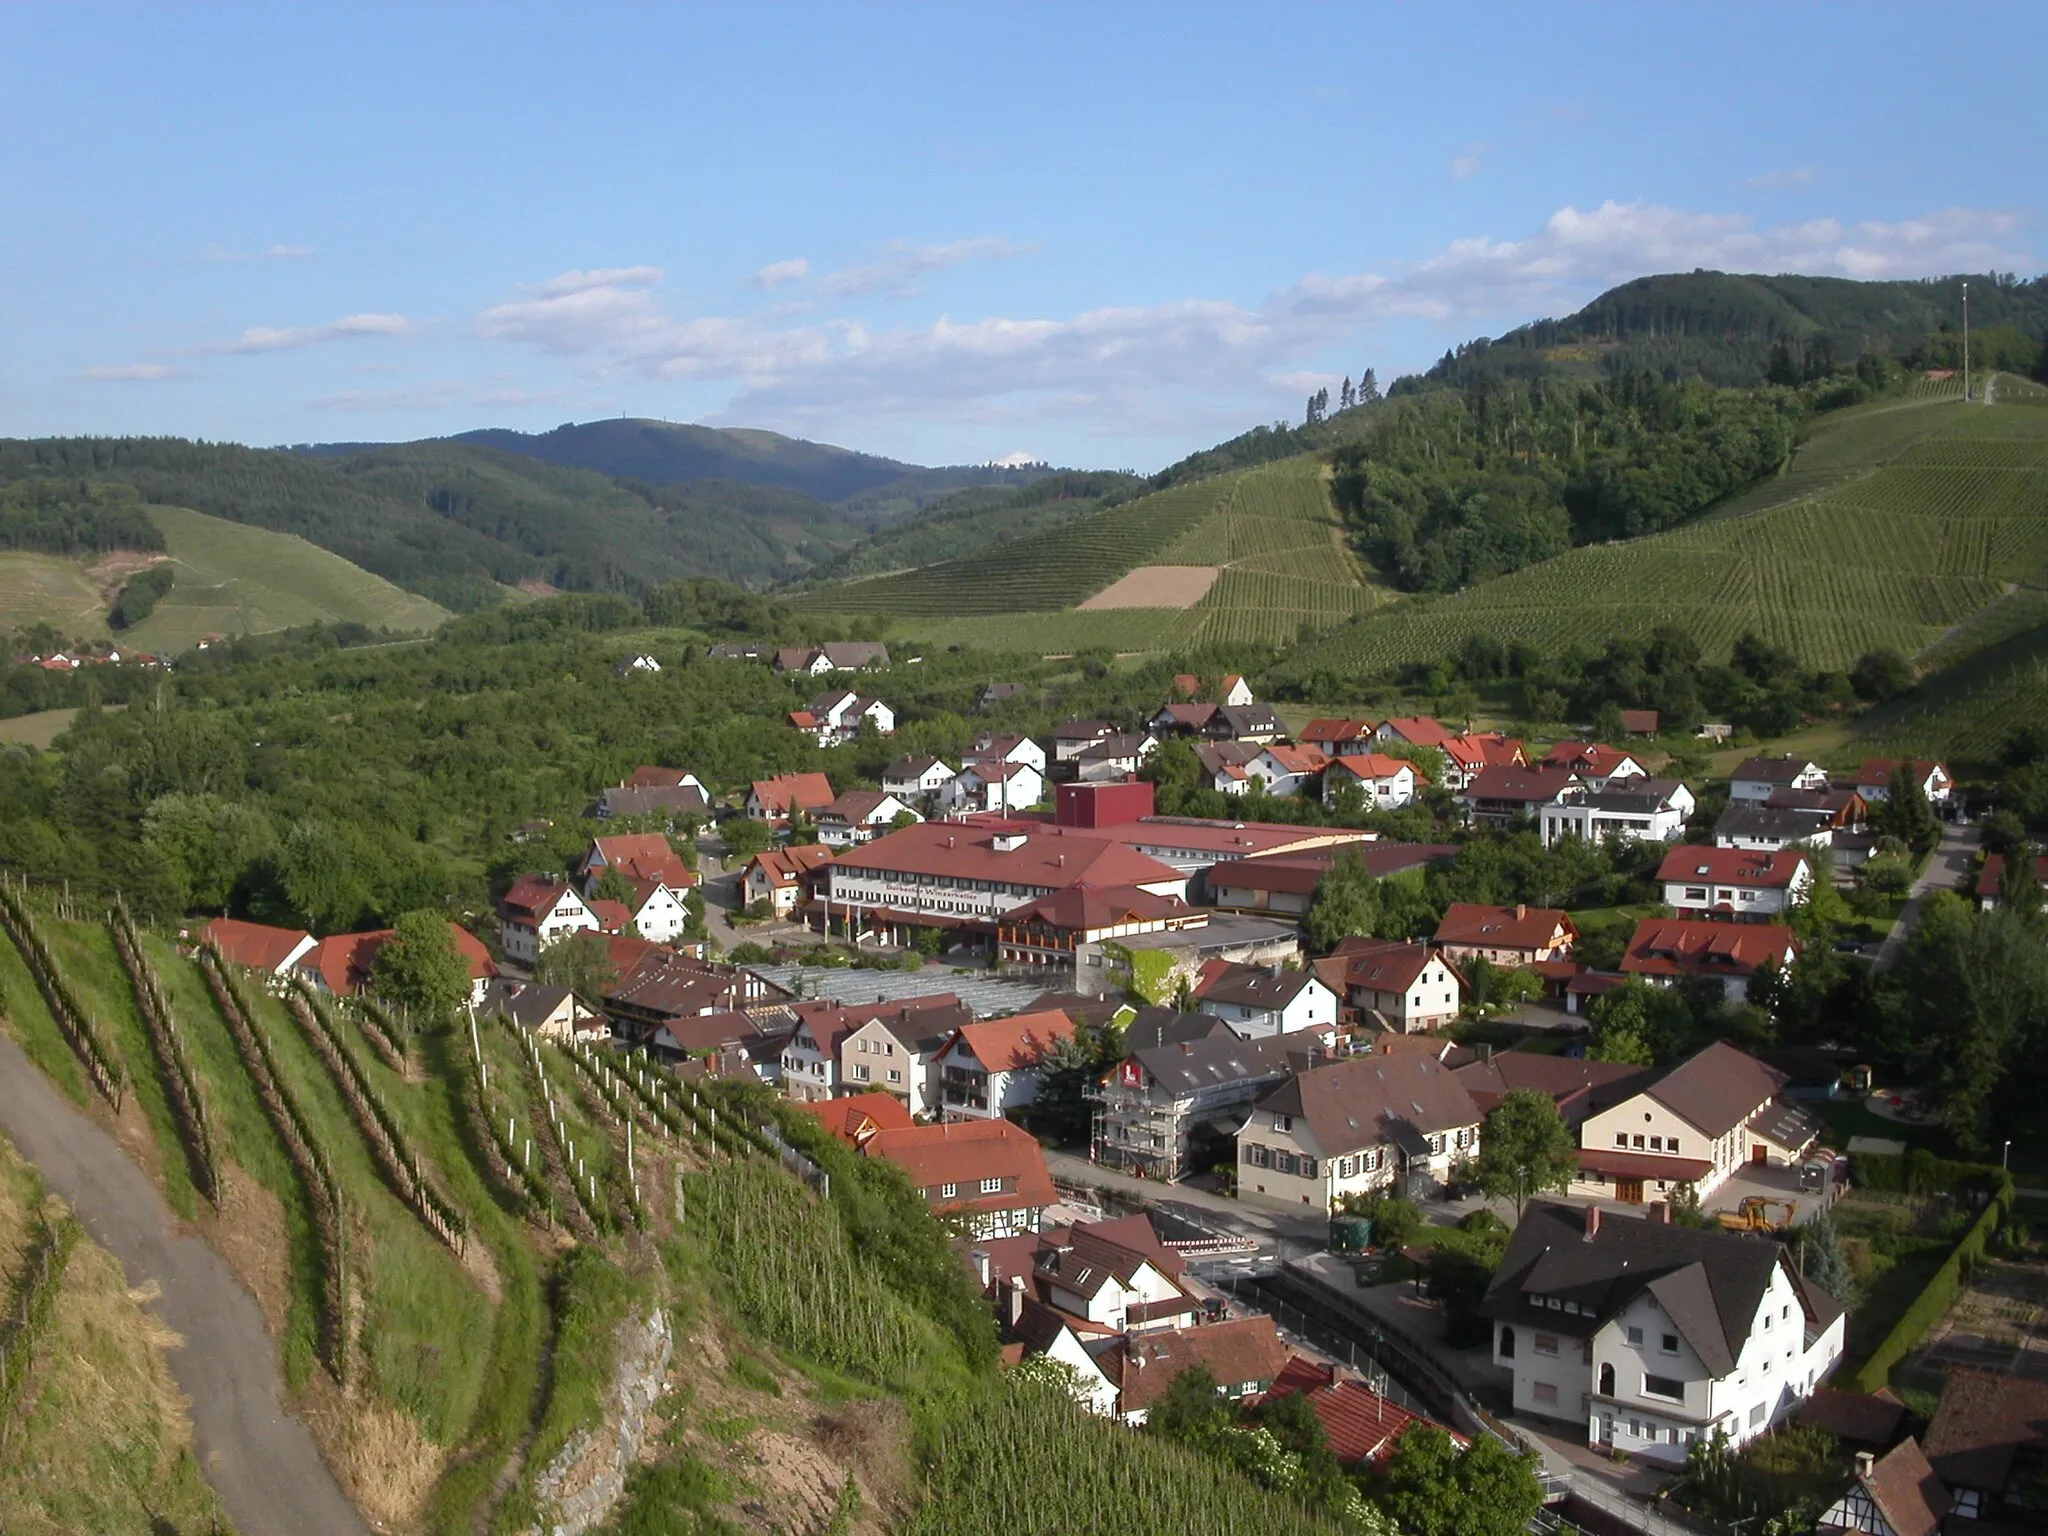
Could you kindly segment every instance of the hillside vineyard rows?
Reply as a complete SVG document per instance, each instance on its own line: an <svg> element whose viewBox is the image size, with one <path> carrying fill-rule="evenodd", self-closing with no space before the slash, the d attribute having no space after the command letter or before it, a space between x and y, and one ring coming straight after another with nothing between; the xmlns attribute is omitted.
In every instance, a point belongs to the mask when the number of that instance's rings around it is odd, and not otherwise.
<svg viewBox="0 0 2048 1536"><path fill-rule="evenodd" d="M1939 403L1906 408L1926 421L1875 415L1825 425L1805 451L1826 460L1825 489L1634 541L1586 547L1448 598L1396 606L1306 648L1289 661L1294 668L1380 669L1454 653L1468 635L1531 643L1550 653L1619 636L1645 637L1661 623L1690 629L1708 654L1726 655L1738 633L1754 631L1817 666L1843 668L1880 645L1914 655L2015 586L2048 581L2048 412L2022 404L1975 407ZM1844 472L1856 454L1890 454L1860 474ZM1890 452L1901 430L1909 441Z"/></svg>

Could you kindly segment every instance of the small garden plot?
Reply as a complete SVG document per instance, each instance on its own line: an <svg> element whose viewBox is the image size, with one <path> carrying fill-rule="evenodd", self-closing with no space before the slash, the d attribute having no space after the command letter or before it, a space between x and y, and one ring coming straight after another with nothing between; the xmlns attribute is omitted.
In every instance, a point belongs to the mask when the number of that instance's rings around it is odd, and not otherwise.
<svg viewBox="0 0 2048 1536"><path fill-rule="evenodd" d="M1867 1359L1940 1268L1975 1214L1942 1202L1903 1196L1891 1201L1861 1195L1841 1200L1833 1209L1835 1225L1856 1284L1856 1298L1847 1318L1844 1357L1850 1365Z"/></svg>

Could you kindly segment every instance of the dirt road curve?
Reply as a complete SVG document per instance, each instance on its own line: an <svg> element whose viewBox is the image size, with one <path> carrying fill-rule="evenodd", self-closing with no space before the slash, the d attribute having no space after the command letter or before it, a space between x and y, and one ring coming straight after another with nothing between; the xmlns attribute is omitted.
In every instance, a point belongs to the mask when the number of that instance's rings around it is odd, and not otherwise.
<svg viewBox="0 0 2048 1536"><path fill-rule="evenodd" d="M12 1040L0 1035L0 1129L39 1170L49 1187L69 1203L92 1237L116 1255L131 1286L159 1289L153 1309L185 1342L168 1363L189 1400L199 1458L235 1529L247 1536L368 1536L366 1527L325 1466L306 1427L283 1409L275 1351L256 1306L218 1255L198 1238L177 1232L174 1215L149 1180L107 1135L78 1112L29 1061Z"/></svg>

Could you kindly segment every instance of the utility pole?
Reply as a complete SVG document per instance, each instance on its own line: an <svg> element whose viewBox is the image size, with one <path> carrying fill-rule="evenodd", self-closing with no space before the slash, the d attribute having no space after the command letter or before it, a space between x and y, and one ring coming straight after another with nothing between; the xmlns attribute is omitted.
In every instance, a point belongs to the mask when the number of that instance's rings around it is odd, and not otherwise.
<svg viewBox="0 0 2048 1536"><path fill-rule="evenodd" d="M1969 343L1969 318L1968 283L1966 279L1962 284L1963 333L1963 351L1965 386L1965 402L1969 403L1973 400L1971 381Z"/></svg>

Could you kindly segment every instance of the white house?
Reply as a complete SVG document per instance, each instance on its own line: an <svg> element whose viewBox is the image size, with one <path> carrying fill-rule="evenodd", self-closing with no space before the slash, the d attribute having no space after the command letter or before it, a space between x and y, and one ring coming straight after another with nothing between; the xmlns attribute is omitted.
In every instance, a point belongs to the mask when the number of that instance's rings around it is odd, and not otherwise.
<svg viewBox="0 0 2048 1536"><path fill-rule="evenodd" d="M872 724L878 735L894 734L896 719L893 708L880 699L862 695L850 690L831 690L813 699L807 708L792 715L792 723L817 735L821 745L834 745L851 741L858 737L864 724Z"/></svg>
<svg viewBox="0 0 2048 1536"><path fill-rule="evenodd" d="M1802 852L1790 848L1768 853L1735 848L1680 845L1671 849L1660 865L1657 878L1663 887L1665 903L1681 918L1773 922L1806 899L1813 887L1812 866Z"/></svg>
<svg viewBox="0 0 2048 1536"><path fill-rule="evenodd" d="M1755 853L1774 853L1791 847L1828 848L1833 844L1835 824L1827 812L1782 808L1747 801L1731 802L1714 824L1714 844L1717 848L1734 849Z"/></svg>
<svg viewBox="0 0 2048 1536"><path fill-rule="evenodd" d="M1964 1518L1975 1518L1940 1480L1917 1439L1910 1436L1880 1458L1868 1450L1855 1453L1853 1481L1848 1489L1819 1518L1815 1527L1821 1533L1867 1533L1871 1536L1936 1536L1952 1507Z"/></svg>
<svg viewBox="0 0 2048 1536"><path fill-rule="evenodd" d="M1072 1039L1076 1030L1071 1016L1055 1009L966 1024L957 1029L936 1058L941 1110L946 1118L1000 1118L1035 1101L1041 1065L1057 1041Z"/></svg>
<svg viewBox="0 0 2048 1536"><path fill-rule="evenodd" d="M1331 761L1324 775L1323 799L1326 807L1334 805L1342 786L1353 783L1360 789L1369 808L1383 810L1398 809L1413 803L1426 779L1412 762L1377 752L1341 756Z"/></svg>
<svg viewBox="0 0 2048 1536"><path fill-rule="evenodd" d="M1312 971L1220 962L1208 963L1194 994L1197 1011L1225 1021L1238 1036L1248 1039L1264 1038L1312 1028L1332 1027L1337 1023L1338 997Z"/></svg>
<svg viewBox="0 0 2048 1536"><path fill-rule="evenodd" d="M1604 1215L1601 1208L1539 1201L1524 1211L1482 1307L1493 1324L1494 1362L1512 1372L1515 1411L1585 1426L1589 1445L1681 1466L1692 1444L1722 1434L1737 1447L1789 1418L1838 1360L1843 1350L1844 1316L1841 1304L1798 1274L1789 1247L1745 1234L1672 1225L1666 1220Z"/></svg>
<svg viewBox="0 0 2048 1536"><path fill-rule="evenodd" d="M1242 675L1230 674L1220 680L1216 702L1219 707L1245 707L1255 702L1255 695Z"/></svg>
<svg viewBox="0 0 2048 1536"><path fill-rule="evenodd" d="M938 807L949 812L1005 812L1030 808L1044 797L1044 775L1028 761L1008 761L993 758L969 760L958 774L941 786L934 799Z"/></svg>
<svg viewBox="0 0 2048 1536"><path fill-rule="evenodd" d="M885 769L882 778L882 789L908 803L915 804L934 794L955 775L955 770L938 757L911 755L897 759Z"/></svg>
<svg viewBox="0 0 2048 1536"><path fill-rule="evenodd" d="M1043 776L1048 768L1048 759L1044 748L1031 737L1014 734L983 736L973 744L967 755L969 759L1027 763Z"/></svg>
<svg viewBox="0 0 2048 1536"><path fill-rule="evenodd" d="M1113 733L1083 747L1070 760L1075 766L1077 780L1083 782L1119 781L1134 775L1157 747L1157 738L1148 731L1137 733Z"/></svg>
<svg viewBox="0 0 2048 1536"><path fill-rule="evenodd" d="M1867 760L1858 769L1855 788L1866 802L1874 803L1888 798L1890 785L1901 771L1907 772L1920 786L1923 794L1932 807L1946 806L1952 798L1953 778L1943 763L1930 760Z"/></svg>
<svg viewBox="0 0 2048 1536"><path fill-rule="evenodd" d="M508 959L530 966L541 949L563 937L579 931L600 932L600 921L568 882L529 875L513 883L499 903L501 949Z"/></svg>
<svg viewBox="0 0 2048 1536"><path fill-rule="evenodd" d="M629 924L639 937L652 943L667 944L682 935L689 921L689 913L684 896L661 881L633 881L631 898L623 903L613 903L594 898L587 903L605 931L622 931ZM602 920L608 915L617 920L610 922ZM607 913L606 908L618 908L615 912Z"/></svg>
<svg viewBox="0 0 2048 1536"><path fill-rule="evenodd" d="M613 668L614 677L625 677L637 674L658 674L662 669L658 660L650 654L636 653L620 660Z"/></svg>
<svg viewBox="0 0 2048 1536"><path fill-rule="evenodd" d="M1825 770L1817 763L1790 757L1752 757L1739 764L1731 777L1730 798L1737 801L1767 801L1777 791L1783 789L1824 790L1829 786Z"/></svg>
<svg viewBox="0 0 2048 1536"><path fill-rule="evenodd" d="M1346 1007L1356 1013L1378 1013L1399 1033L1415 1033L1443 1028L1456 1020L1462 1005L1463 981L1442 956L1420 943L1349 938L1340 941L1332 955L1315 962L1315 971Z"/></svg>
<svg viewBox="0 0 2048 1536"><path fill-rule="evenodd" d="M1245 777L1262 785L1266 794L1278 798L1289 798L1314 789L1316 780L1324 771L1330 760L1321 752L1311 748L1281 744L1263 746L1245 766Z"/></svg>
<svg viewBox="0 0 2048 1536"><path fill-rule="evenodd" d="M1614 781L1614 787L1572 799L1542 804L1538 808L1538 824L1544 846L1552 846L1567 836L1590 842L1671 842L1681 837L1697 802L1688 788L1680 782L1643 777Z"/></svg>
<svg viewBox="0 0 2048 1536"><path fill-rule="evenodd" d="M1573 1192L1633 1204L1672 1194L1685 1184L1705 1199L1744 1165L1792 1165L1801 1162L1819 1137L1817 1121L1781 1095L1786 1077L1726 1042L1715 1042L1658 1076L1625 1099L1589 1115L1580 1125L1579 1173Z"/></svg>
<svg viewBox="0 0 2048 1536"><path fill-rule="evenodd" d="M1477 1154L1483 1116L1469 1092L1426 1043L1386 1037L1369 1053L1301 1071L1260 1098L1238 1136L1238 1199L1328 1215L1345 1196L1386 1189L1413 1197L1445 1182L1454 1163Z"/></svg>
<svg viewBox="0 0 2048 1536"><path fill-rule="evenodd" d="M895 795L887 791L849 790L838 796L832 805L817 813L816 820L819 841L830 847L843 848L870 841L881 832L889 829L898 816L904 816L915 822L924 819Z"/></svg>

